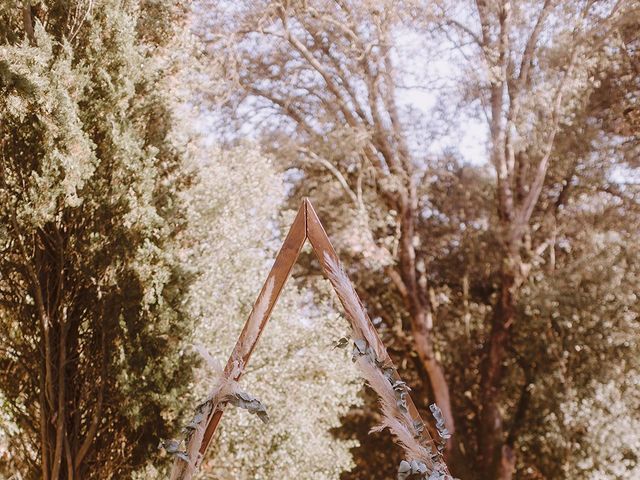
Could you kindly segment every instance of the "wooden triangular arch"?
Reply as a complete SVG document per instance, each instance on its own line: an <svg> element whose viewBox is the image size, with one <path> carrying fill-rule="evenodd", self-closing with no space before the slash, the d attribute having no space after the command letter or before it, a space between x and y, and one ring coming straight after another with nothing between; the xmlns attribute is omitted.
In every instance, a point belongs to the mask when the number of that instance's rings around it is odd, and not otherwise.
<svg viewBox="0 0 640 480"><path fill-rule="evenodd" d="M407 478L414 474L411 478L440 479L451 478L441 454L442 439L437 443L433 440L408 392L408 388L401 380L382 342L368 316L356 292L341 266L336 253L310 201L305 198L301 205L227 363L222 376L235 382L241 377L243 368L237 368L238 364L246 366L306 240L310 242L324 274L331 282L345 310L354 334L354 351L359 352L375 368L370 369L373 375L380 375L378 384L385 384L390 393L381 392L372 384L384 404L384 397L400 410L394 415L407 424L397 426L401 432L394 431L397 440L407 453L407 459L414 462L403 462L400 468L398 478ZM206 419L202 421L203 433L198 439L191 438L187 452L193 441L200 442L198 460L194 466L198 466L205 454L222 417L223 410L216 405L212 405ZM439 409L431 407L438 425L436 430L446 441L447 433ZM178 457L173 467L184 471L183 461ZM177 475L171 478L186 479L187 475ZM411 438L402 438L403 428ZM370 384L374 383L371 378L365 375ZM403 468L406 475L400 475Z"/></svg>

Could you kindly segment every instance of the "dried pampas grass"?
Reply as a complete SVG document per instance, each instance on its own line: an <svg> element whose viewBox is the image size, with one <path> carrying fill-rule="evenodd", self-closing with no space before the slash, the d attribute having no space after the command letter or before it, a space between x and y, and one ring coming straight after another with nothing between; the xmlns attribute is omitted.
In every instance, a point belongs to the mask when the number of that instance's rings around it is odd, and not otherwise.
<svg viewBox="0 0 640 480"><path fill-rule="evenodd" d="M229 398L241 396L243 393L237 380L241 375L243 368L243 357L248 354L249 350L255 343L260 331L260 326L264 320L271 302L275 284L275 280L272 276L266 284L263 292L254 306L246 325L247 330L241 342L231 365L225 371L220 362L213 358L203 346L199 345L195 346L195 350L199 353L212 373L215 380L213 388L205 401L198 406L195 417L191 424L191 430L187 438L186 454L188 461L176 457L169 480L188 480L196 473L201 461L200 449L202 445L207 424L216 411L226 404Z"/></svg>
<svg viewBox="0 0 640 480"><path fill-rule="evenodd" d="M356 360L356 364L362 376L378 395L381 409L382 419L379 425L371 429L371 432L378 432L388 428L398 445L405 450L408 458L421 461L429 467L433 466L431 452L419 442L420 435L413 424L413 420L408 413L402 412L397 404L397 398L392 386L388 379L378 367L372 364L369 358L365 356L361 356Z"/></svg>
<svg viewBox="0 0 640 480"><path fill-rule="evenodd" d="M354 338L363 338L374 351L378 358L382 358L386 355L380 348L375 332L371 330L373 328L352 284L344 270L337 259L325 252L324 259L327 269L327 275L342 303L348 316L354 320L351 323L354 333Z"/></svg>
<svg viewBox="0 0 640 480"><path fill-rule="evenodd" d="M405 451L408 458L423 462L428 468L434 468L433 452L428 447L421 444L421 433L414 424L414 420L407 411L400 408L397 395L393 385L380 368L378 362L387 358L386 352L383 351L377 336L359 299L346 273L338 261L325 252L324 257L328 277L342 302L347 314L352 319L353 339L362 338L373 351L375 359L367 354L358 355L355 359L356 364L362 376L378 395L383 419L379 426L373 428L372 433L388 428L395 440Z"/></svg>
<svg viewBox="0 0 640 480"><path fill-rule="evenodd" d="M213 415L228 398L242 392L239 384L236 380L241 374L243 366L241 361L235 360L231 366L228 373L224 372L219 361L212 357L206 349L200 345L195 347L196 351L202 356L208 366L213 372L216 378L214 386L204 402L199 405L192 423L193 429L187 438L186 454L188 462L179 457L175 459L170 476L170 480L187 480L191 479L199 467L201 460L200 449L203 443L206 426Z"/></svg>

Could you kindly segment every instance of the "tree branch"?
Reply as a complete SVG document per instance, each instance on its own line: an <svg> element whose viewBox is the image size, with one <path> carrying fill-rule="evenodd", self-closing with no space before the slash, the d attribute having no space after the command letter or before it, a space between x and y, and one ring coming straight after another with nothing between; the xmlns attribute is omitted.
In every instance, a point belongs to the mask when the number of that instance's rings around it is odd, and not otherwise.
<svg viewBox="0 0 640 480"><path fill-rule="evenodd" d="M75 471L79 473L80 467L84 459L91 447L96 436L102 415L107 369L107 361L106 334L103 328L101 335L101 377L95 407L92 415L90 424L84 439L75 457L74 464Z"/></svg>
<svg viewBox="0 0 640 480"><path fill-rule="evenodd" d="M24 0L22 9L23 15L23 23L26 35L29 41L30 45L36 46L36 42L34 30L33 19L30 2L28 0Z"/></svg>

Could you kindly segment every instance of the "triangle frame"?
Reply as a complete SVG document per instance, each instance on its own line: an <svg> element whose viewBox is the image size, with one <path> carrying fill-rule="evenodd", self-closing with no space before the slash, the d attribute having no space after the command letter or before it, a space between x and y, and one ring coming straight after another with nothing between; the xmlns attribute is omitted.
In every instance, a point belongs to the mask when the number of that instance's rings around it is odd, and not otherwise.
<svg viewBox="0 0 640 480"><path fill-rule="evenodd" d="M224 377L237 382L242 375L242 369L236 368L239 360L241 365L246 366L267 323L274 307L306 241L309 241L325 276L330 280L341 302L354 333L365 339L365 344L370 346L377 365L383 365L389 382L396 385L406 385L401 380L382 341L365 310L351 282L342 268L335 250L309 199L304 198L300 207L236 343L223 372ZM430 430L435 433L433 427L422 429L425 425L419 412L409 394L407 388L402 398L403 410L418 428L417 442L431 452L436 445ZM204 457L221 420L224 411L216 405L208 416L199 450L198 466ZM444 478L450 478L447 467L440 453L436 453L433 457ZM412 470L406 475L419 472ZM176 463L182 461L176 458Z"/></svg>

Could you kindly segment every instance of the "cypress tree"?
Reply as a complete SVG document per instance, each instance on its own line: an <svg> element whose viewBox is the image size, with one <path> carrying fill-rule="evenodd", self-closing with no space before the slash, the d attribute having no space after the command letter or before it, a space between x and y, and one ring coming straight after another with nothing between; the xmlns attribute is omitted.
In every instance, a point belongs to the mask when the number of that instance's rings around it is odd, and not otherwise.
<svg viewBox="0 0 640 480"><path fill-rule="evenodd" d="M124 478L146 463L170 419L161 415L180 411L177 401L188 387L191 357L183 352L185 335L192 329L180 309L187 282L175 252L175 237L184 224L178 194L185 181L181 173L181 156L170 140L172 121L170 104L162 90L164 75L159 57L164 42L170 41L174 10L169 2L146 3L133 0L80 0L76 1L4 2L0 7L0 406L11 457L5 468L22 472L25 478L61 479ZM161 9L166 15L150 12L145 8Z"/></svg>

